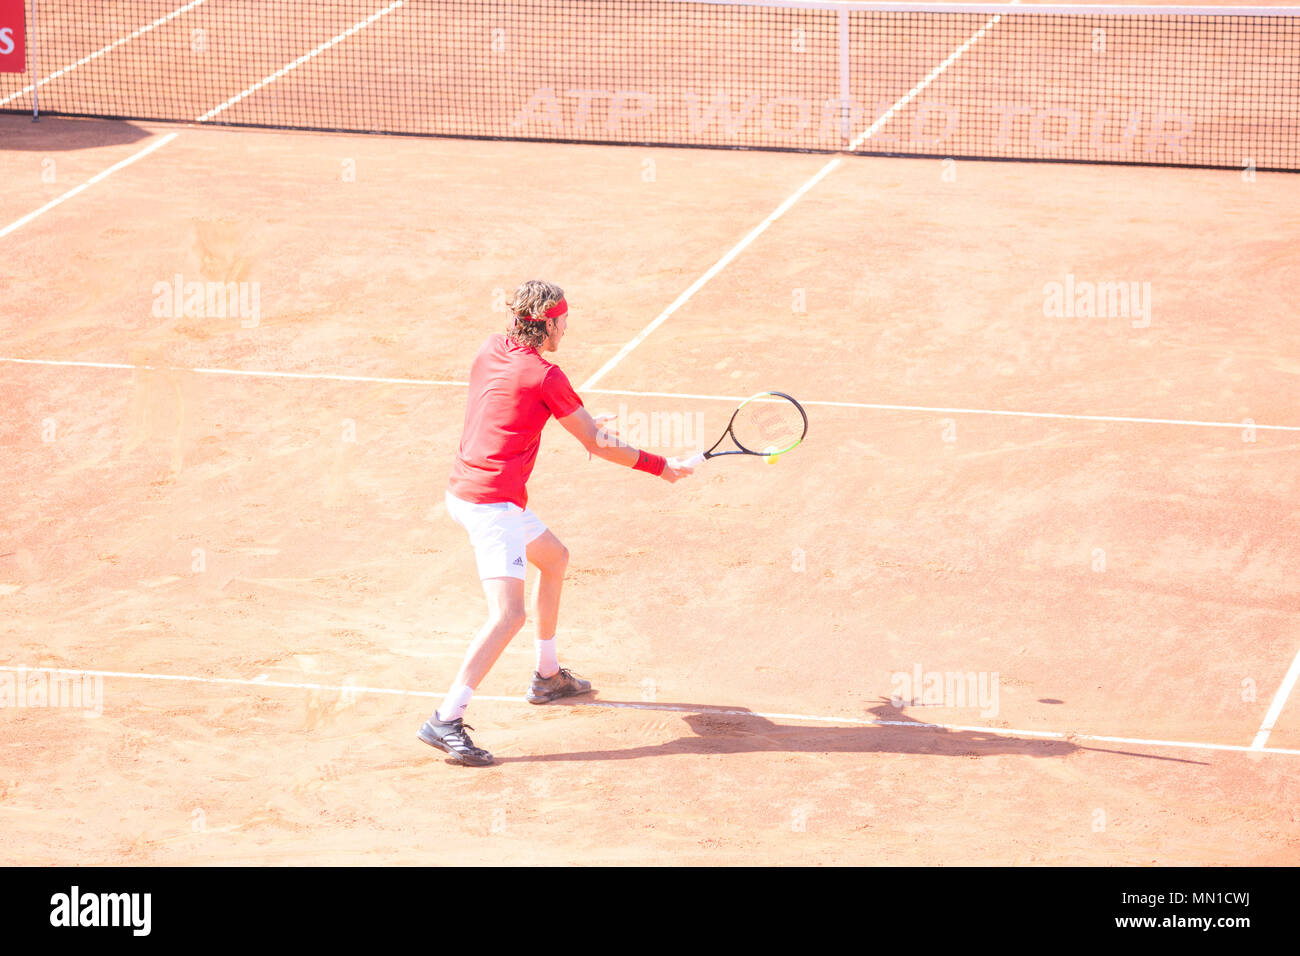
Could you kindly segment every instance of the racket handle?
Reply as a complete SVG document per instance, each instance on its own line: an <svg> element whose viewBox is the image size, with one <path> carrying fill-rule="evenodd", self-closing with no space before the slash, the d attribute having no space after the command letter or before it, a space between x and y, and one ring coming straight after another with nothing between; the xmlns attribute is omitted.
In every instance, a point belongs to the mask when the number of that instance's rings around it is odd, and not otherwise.
<svg viewBox="0 0 1300 956"><path fill-rule="evenodd" d="M699 452L681 462L682 466L691 468L695 468L704 461L706 457L704 452Z"/></svg>

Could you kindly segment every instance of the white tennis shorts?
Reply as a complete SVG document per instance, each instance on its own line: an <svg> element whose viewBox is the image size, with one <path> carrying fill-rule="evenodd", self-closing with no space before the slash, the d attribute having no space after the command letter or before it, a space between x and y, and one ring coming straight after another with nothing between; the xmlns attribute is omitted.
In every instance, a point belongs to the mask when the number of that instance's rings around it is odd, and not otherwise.
<svg viewBox="0 0 1300 956"><path fill-rule="evenodd" d="M491 503L479 503L467 502L447 492L445 497L448 514L468 531L475 554L480 579L508 577L524 580L527 562L526 545L546 532L547 528L532 511L509 502Z"/></svg>

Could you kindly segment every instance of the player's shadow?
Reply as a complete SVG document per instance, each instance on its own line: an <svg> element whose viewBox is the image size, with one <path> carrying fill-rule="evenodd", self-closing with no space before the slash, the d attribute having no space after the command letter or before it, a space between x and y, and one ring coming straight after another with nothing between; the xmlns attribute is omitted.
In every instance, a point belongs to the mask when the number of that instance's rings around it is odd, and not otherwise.
<svg viewBox="0 0 1300 956"><path fill-rule="evenodd" d="M49 153L136 143L156 135L127 122L121 121L42 116L39 122L33 122L30 113L0 115L0 151L29 151Z"/></svg>
<svg viewBox="0 0 1300 956"><path fill-rule="evenodd" d="M612 701L596 703L568 702L570 706L604 706L667 711L689 711L682 719L693 733L664 743L617 749L604 749L540 755L498 756L497 763L640 759L681 755L712 755L755 752L892 753L952 757L978 757L1010 754L1037 758L1062 757L1081 751L1095 751L1154 760L1199 764L1203 761L1087 746L1064 739L1026 737L1008 733L961 730L933 726L909 716L886 700L869 709L877 724L852 726L830 726L806 724L782 724L740 708L725 708L685 704L650 704Z"/></svg>

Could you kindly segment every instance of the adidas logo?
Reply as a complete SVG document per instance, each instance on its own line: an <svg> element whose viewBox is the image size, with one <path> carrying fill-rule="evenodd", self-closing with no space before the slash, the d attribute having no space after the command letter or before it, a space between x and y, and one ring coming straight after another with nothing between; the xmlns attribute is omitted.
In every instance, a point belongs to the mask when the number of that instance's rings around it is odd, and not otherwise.
<svg viewBox="0 0 1300 956"><path fill-rule="evenodd" d="M511 564L522 567L524 564L522 557L517 557Z"/></svg>

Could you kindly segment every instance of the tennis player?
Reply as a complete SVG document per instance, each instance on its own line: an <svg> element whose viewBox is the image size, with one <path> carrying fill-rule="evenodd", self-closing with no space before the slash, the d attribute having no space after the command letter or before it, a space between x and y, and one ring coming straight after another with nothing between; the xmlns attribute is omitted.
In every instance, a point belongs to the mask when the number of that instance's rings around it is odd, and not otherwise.
<svg viewBox="0 0 1300 956"><path fill-rule="evenodd" d="M545 281L531 280L518 287L509 305L514 321L507 333L490 335L472 363L464 428L445 498L449 514L468 531L488 605L488 618L469 648L446 698L420 729L418 738L467 765L484 766L494 762L491 754L471 742L463 716L477 687L525 622L525 560L541 572L534 596L536 669L526 698L535 705L589 692L592 684L559 665L555 638L561 589L569 555L567 549L527 506L527 482L535 464L543 428L552 415L594 456L674 482L694 471L678 462L628 446L589 414L562 369L542 356L557 351L567 329L567 306L562 289Z"/></svg>

